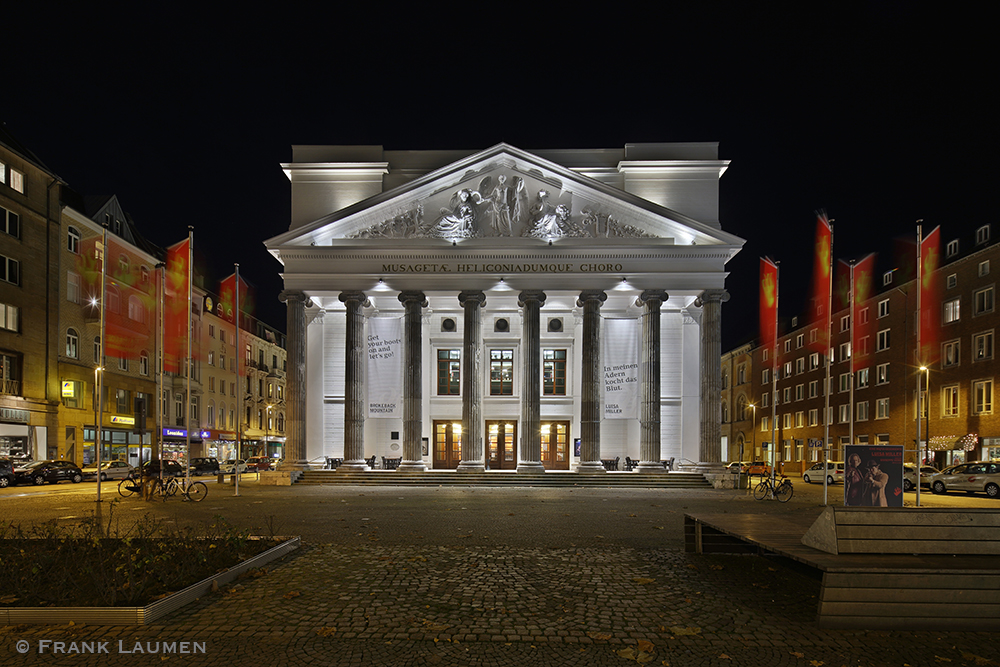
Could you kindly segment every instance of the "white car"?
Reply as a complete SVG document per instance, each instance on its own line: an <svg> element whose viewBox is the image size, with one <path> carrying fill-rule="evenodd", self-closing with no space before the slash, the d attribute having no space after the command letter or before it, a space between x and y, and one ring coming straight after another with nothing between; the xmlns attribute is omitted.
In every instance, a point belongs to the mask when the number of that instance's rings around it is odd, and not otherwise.
<svg viewBox="0 0 1000 667"><path fill-rule="evenodd" d="M827 484L843 483L845 466L844 462L836 462L828 461L826 465L828 473L827 480ZM806 483L816 482L823 483L823 463L817 463L803 472L803 481Z"/></svg>
<svg viewBox="0 0 1000 667"><path fill-rule="evenodd" d="M110 479L121 479L130 475L136 469L132 466L124 461L107 461L101 463L101 467L100 478L102 481ZM97 464L94 463L82 469L82 472L85 479L93 479L97 474Z"/></svg>
<svg viewBox="0 0 1000 667"><path fill-rule="evenodd" d="M935 475L930 480L930 486L934 493L942 494L952 490L965 491L970 494L978 492L985 492L990 498L1000 498L1000 462L970 462L950 467Z"/></svg>
<svg viewBox="0 0 1000 667"><path fill-rule="evenodd" d="M904 491L910 491L915 488L916 472L913 464L904 464ZM922 465L920 469L920 475L921 486L930 487L930 480L932 476L941 472L937 469L928 465Z"/></svg>
<svg viewBox="0 0 1000 667"><path fill-rule="evenodd" d="M236 468L240 474L245 473L247 469L246 461L242 460L229 459L219 464L219 472L223 474L234 474Z"/></svg>

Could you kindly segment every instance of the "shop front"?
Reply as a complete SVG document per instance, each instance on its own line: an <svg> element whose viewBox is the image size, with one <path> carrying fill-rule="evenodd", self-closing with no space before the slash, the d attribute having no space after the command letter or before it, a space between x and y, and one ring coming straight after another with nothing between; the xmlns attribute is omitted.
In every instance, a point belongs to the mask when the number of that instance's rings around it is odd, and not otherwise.
<svg viewBox="0 0 1000 667"><path fill-rule="evenodd" d="M101 461L124 461L135 467L139 467L144 463L152 458L152 438L150 433L138 434L131 429L117 428L104 428L101 432ZM95 429L92 425L84 427L83 465L88 465L96 462Z"/></svg>
<svg viewBox="0 0 1000 667"><path fill-rule="evenodd" d="M162 459L175 460L185 464L189 460L188 451L188 438L187 429L180 427L163 427L162 432ZM190 457L197 457L205 455L205 442L211 438L211 432L207 430L196 430L191 433L190 442Z"/></svg>
<svg viewBox="0 0 1000 667"><path fill-rule="evenodd" d="M34 451L31 429L29 425L30 417L30 411L10 408L0 408L0 457L18 460L29 460L39 458Z"/></svg>
<svg viewBox="0 0 1000 667"><path fill-rule="evenodd" d="M209 433L203 444L203 455L217 458L220 461L222 461L234 458L237 446L237 435L235 432L210 429L201 433Z"/></svg>

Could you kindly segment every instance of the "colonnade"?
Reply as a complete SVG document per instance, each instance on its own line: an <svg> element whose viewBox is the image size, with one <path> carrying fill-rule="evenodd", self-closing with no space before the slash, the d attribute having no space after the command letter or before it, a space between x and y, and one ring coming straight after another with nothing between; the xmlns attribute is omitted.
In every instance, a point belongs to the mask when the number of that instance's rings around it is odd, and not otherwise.
<svg viewBox="0 0 1000 667"><path fill-rule="evenodd" d="M485 471L482 414L482 310L486 303L486 293L474 290L460 292L457 299L464 310L461 461L458 472L480 472ZM576 301L583 310L581 400L581 458L576 472L598 474L606 472L601 460L601 307L608 295L601 290L583 290ZM660 461L660 308L669 296L664 290L644 290L635 302L642 310L640 361L641 404L639 473L665 473ZM522 345L521 439L517 473L544 473L541 457L541 368L540 313L547 295L541 290L525 290L518 295L518 304L523 310ZM721 303L729 298L725 290L706 290L694 304L703 309L701 327L700 423L699 466L721 465ZM368 297L361 291L344 291L338 296L346 308L344 454L340 470L368 470L364 457L365 388L363 379L366 355L363 309L369 305ZM421 316L427 302L423 291L403 291L397 297L404 306L403 457L399 470L419 473L427 469L422 457L422 350ZM295 468L305 465L305 309L311 302L302 292L285 292L280 296L288 308L288 417L286 459Z"/></svg>

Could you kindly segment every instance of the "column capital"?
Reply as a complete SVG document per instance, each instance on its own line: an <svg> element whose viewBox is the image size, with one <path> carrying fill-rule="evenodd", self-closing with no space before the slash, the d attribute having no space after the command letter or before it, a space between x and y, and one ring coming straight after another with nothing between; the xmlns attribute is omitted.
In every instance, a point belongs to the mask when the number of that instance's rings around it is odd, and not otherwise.
<svg viewBox="0 0 1000 667"><path fill-rule="evenodd" d="M598 305L602 304L607 300L607 296L606 292L599 290L583 290L580 294L577 301L577 307L583 307L587 301L591 301L596 300L600 302Z"/></svg>
<svg viewBox="0 0 1000 667"><path fill-rule="evenodd" d="M486 296L483 291L473 290L463 290L458 295L459 304L464 307L468 304L478 305L480 308L486 305Z"/></svg>
<svg viewBox="0 0 1000 667"><path fill-rule="evenodd" d="M724 303L728 301L731 295L725 289L710 289L702 292L695 300L694 305L701 308L705 303L712 302Z"/></svg>
<svg viewBox="0 0 1000 667"><path fill-rule="evenodd" d="M370 301L363 291L345 291L340 293L339 297L339 301L346 303L349 301L355 301L360 303L362 307L366 307L370 306Z"/></svg>
<svg viewBox="0 0 1000 667"><path fill-rule="evenodd" d="M311 300L304 292L296 290L283 290L278 295L279 301L283 303L294 302L302 302L307 309L313 305Z"/></svg>
<svg viewBox="0 0 1000 667"><path fill-rule="evenodd" d="M654 301L659 302L655 305L659 305L668 300L669 296L665 290L644 290L637 298L635 302L637 306L643 306Z"/></svg>
<svg viewBox="0 0 1000 667"><path fill-rule="evenodd" d="M422 307L427 307L428 303L426 299L425 294L421 291L402 291L398 296L398 300L405 305L416 302Z"/></svg>
<svg viewBox="0 0 1000 667"><path fill-rule="evenodd" d="M541 307L547 298L543 290L524 290L518 296L518 306L523 307L530 301L537 301Z"/></svg>

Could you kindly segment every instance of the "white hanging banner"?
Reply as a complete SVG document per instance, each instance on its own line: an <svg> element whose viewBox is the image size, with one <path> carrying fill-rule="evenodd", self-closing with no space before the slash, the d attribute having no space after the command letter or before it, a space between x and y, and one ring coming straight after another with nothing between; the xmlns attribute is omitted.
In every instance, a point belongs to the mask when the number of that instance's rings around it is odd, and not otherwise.
<svg viewBox="0 0 1000 667"><path fill-rule="evenodd" d="M402 418L403 355L402 342L403 318L370 318L368 324L367 353L368 351L367 372L368 418Z"/></svg>
<svg viewBox="0 0 1000 667"><path fill-rule="evenodd" d="M603 319L602 346L602 356L604 391L604 419L637 419L639 414L639 319Z"/></svg>

